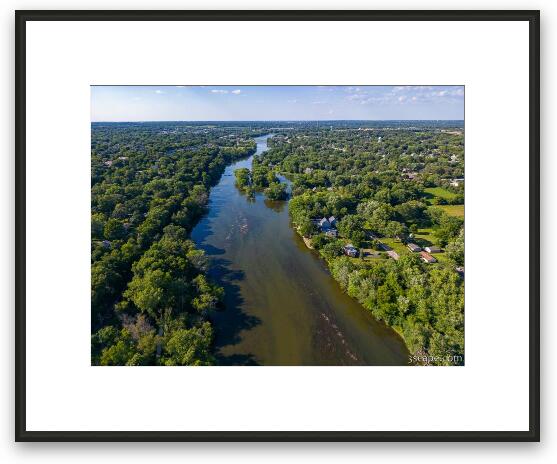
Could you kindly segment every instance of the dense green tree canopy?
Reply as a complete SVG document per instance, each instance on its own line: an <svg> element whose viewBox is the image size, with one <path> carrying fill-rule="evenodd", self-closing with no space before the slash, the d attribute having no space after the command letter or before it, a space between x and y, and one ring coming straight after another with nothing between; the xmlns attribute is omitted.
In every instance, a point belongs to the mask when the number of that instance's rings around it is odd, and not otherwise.
<svg viewBox="0 0 557 464"><path fill-rule="evenodd" d="M449 123L338 121L323 129L314 123L151 123L93 124L91 144L91 273L92 363L102 365L204 365L216 363L211 346L214 334L208 316L223 305L224 290L208 279L205 255L189 239L189 233L205 212L210 189L218 181L228 163L255 153L254 136L266 134L272 126L274 135L268 142L269 150L253 157L251 167L234 171L236 185L249 196L262 195L274 201L286 201L295 228L325 260L338 284L367 310L400 332L412 353L438 358L433 364L444 364L447 355L461 356L463 352L464 279L454 269L464 265L464 220L449 209L464 205L464 149L462 125ZM425 264L416 253L401 253L400 260L388 259L382 240L403 249L408 241L437 245L445 250L436 264ZM376 251L376 259L365 259L362 252L355 258L344 255L345 244ZM319 219L335 217L334 234L318 226ZM291 190L287 187L279 173L291 180Z"/></svg>
<svg viewBox="0 0 557 464"><path fill-rule="evenodd" d="M165 123L121 124L97 124L92 125L92 185L91 208L92 264L91 270L92 358L93 364L112 365L197 365L215 363L211 352L212 330L207 318L209 312L220 307L223 296L223 289L211 283L205 275L206 263L203 253L188 238L188 233L205 211L209 189L220 177L226 165L234 160L255 153L255 144L252 138L216 129L211 131L178 123L170 127Z"/></svg>

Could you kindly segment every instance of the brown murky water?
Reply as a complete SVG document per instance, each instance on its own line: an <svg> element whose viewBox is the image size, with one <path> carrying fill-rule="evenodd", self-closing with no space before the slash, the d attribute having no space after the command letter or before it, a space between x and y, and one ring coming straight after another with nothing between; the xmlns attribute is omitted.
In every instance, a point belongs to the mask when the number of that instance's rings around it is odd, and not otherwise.
<svg viewBox="0 0 557 464"><path fill-rule="evenodd" d="M219 363L227 365L406 365L408 358L408 351L398 334L375 319L355 301L342 292L329 273L324 262L306 246L290 225L287 202L271 202L259 194L251 201L234 186L234 170L243 167L251 168L251 157L227 167L218 185L211 190L208 213L192 231L192 240L210 256L210 274L226 291L226 309L211 315L215 328ZM266 150L268 136L256 138L259 153Z"/></svg>

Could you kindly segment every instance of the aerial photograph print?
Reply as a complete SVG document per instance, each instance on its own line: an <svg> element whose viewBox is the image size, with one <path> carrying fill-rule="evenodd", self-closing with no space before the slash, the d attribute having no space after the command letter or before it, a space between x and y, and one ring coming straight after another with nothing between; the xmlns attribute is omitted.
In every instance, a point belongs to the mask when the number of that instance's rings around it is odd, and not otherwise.
<svg viewBox="0 0 557 464"><path fill-rule="evenodd" d="M99 366L464 366L464 85L243 86L239 85L191 85L109 86L91 86L91 365Z"/></svg>

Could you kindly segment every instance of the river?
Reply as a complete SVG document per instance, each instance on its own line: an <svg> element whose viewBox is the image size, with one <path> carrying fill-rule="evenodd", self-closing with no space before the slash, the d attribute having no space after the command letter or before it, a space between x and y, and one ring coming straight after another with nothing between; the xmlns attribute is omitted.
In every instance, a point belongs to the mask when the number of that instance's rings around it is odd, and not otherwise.
<svg viewBox="0 0 557 464"><path fill-rule="evenodd" d="M191 236L198 247L204 250L209 258L209 276L225 289L225 309L211 314L216 333L216 347L219 364L226 365L405 365L408 359L408 352L400 336L375 318L355 301L344 293L330 275L325 263L312 251L307 248L291 226L287 201L268 201L261 192L250 200L235 187L234 170L245 167L251 168L252 156L228 166L218 184L211 190L207 214L193 230ZM258 155L266 150L269 135L256 138Z"/></svg>

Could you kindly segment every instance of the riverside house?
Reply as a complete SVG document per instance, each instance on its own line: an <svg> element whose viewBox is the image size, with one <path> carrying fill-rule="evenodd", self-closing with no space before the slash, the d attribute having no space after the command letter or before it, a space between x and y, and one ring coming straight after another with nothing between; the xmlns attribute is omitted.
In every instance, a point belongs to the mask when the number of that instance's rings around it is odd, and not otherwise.
<svg viewBox="0 0 557 464"><path fill-rule="evenodd" d="M419 252L421 251L421 247L413 243L408 243L407 246L408 247L410 251L415 252Z"/></svg>
<svg viewBox="0 0 557 464"><path fill-rule="evenodd" d="M351 244L348 244L343 247L344 252L347 256L354 257L358 257L359 253L358 249L356 248Z"/></svg>
<svg viewBox="0 0 557 464"><path fill-rule="evenodd" d="M327 218L323 217L318 223L319 229L323 232L325 232L331 228L331 224Z"/></svg>
<svg viewBox="0 0 557 464"><path fill-rule="evenodd" d="M437 262L437 259L435 258L425 251L421 251L420 254L422 260L427 263L430 264Z"/></svg>

